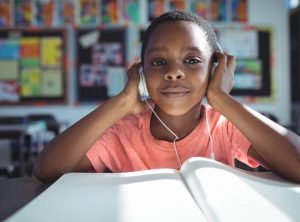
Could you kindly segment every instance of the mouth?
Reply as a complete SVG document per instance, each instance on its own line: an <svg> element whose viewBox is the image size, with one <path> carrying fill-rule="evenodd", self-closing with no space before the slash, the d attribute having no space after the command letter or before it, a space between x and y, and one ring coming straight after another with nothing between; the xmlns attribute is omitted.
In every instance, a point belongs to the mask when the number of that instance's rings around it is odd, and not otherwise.
<svg viewBox="0 0 300 222"><path fill-rule="evenodd" d="M191 90L185 87L169 87L171 88L166 88L162 90L161 89L161 94L162 94L167 97L172 98L181 97L185 96L190 93L191 93Z"/></svg>

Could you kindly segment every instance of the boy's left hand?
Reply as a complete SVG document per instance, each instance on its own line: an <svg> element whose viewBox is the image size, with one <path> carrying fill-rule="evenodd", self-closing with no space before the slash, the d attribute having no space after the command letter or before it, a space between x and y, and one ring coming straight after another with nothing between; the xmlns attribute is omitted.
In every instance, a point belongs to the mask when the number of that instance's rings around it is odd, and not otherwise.
<svg viewBox="0 0 300 222"><path fill-rule="evenodd" d="M234 84L234 73L236 61L235 57L226 53L221 53L217 52L216 55L218 59L218 63L214 71L215 72L211 74L207 90L207 97L209 104L213 105L215 101L220 94L229 94Z"/></svg>

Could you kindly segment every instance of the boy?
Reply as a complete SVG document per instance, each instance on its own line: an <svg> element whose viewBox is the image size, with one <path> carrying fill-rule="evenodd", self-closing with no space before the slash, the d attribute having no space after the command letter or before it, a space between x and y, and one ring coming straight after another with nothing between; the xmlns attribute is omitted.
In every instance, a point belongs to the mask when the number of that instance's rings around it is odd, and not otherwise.
<svg viewBox="0 0 300 222"><path fill-rule="evenodd" d="M123 172L166 167L178 169L183 161L193 156L215 157L217 161L233 166L233 159L237 158L253 167L261 164L276 173L300 184L300 140L298 136L280 126L233 99L229 94L232 88L235 63L235 58L229 54L219 52L215 33L206 21L194 14L187 12L171 11L155 19L147 29L143 43L141 57L141 63L134 64L128 71L129 81L124 90L118 95L112 98L72 126L48 144L38 157L34 170L36 176L43 180L54 180L66 172L88 170L102 172L107 168L114 172ZM139 67L143 68L147 87L153 104L140 101L138 88L139 80L138 71ZM202 104L202 99L205 95L211 107ZM211 74L217 57L218 65Z"/></svg>

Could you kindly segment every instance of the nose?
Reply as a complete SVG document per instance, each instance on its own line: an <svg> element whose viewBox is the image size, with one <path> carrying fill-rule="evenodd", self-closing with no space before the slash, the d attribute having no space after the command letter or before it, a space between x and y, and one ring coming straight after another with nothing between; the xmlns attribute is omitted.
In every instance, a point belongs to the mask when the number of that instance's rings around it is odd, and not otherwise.
<svg viewBox="0 0 300 222"><path fill-rule="evenodd" d="M185 78L185 74L179 70L168 70L170 71L165 74L165 80L173 81L177 80L181 80Z"/></svg>

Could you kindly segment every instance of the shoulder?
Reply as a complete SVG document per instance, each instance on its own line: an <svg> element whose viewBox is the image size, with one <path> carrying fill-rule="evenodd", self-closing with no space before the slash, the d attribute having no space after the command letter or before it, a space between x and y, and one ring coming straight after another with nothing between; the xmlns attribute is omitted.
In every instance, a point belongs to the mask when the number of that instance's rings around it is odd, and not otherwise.
<svg viewBox="0 0 300 222"><path fill-rule="evenodd" d="M217 124L228 122L228 120L220 113L214 109L209 105L205 104L204 103L201 107L201 115L208 119L210 123L214 125Z"/></svg>

